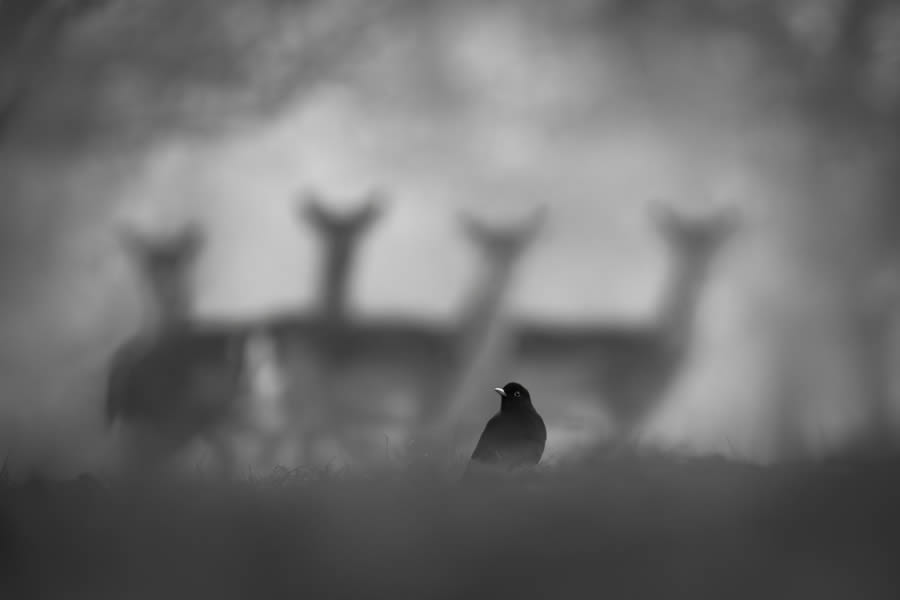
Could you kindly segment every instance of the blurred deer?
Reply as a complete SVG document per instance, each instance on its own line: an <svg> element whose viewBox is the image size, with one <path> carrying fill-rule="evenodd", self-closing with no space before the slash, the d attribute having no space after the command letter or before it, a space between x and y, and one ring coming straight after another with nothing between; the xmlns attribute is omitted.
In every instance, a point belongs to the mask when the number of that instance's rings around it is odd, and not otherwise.
<svg viewBox="0 0 900 600"><path fill-rule="evenodd" d="M658 407L688 359L693 340L698 307L715 259L737 228L737 213L725 209L705 215L681 214L664 205L654 205L651 216L669 251L670 263L668 278L656 317L647 324L615 324L574 328L527 327L520 335L517 353L523 363L533 365L566 364L586 375L583 385L602 401L620 441L631 440L650 413Z"/></svg>
<svg viewBox="0 0 900 600"><path fill-rule="evenodd" d="M318 194L307 192L297 206L297 219L312 226L322 246L317 307L312 315L290 315L272 321L270 328L276 340L282 362L288 363L288 390L291 418L300 429L305 455L309 454L313 440L326 431L334 428L333 418L340 420L342 398L337 388L353 351L353 329L355 325L349 311L349 291L361 243L384 211L384 199L379 192L374 191L367 194L357 208L344 213L328 207Z"/></svg>
<svg viewBox="0 0 900 600"><path fill-rule="evenodd" d="M429 399L434 405L426 415L437 419L433 424L445 442L453 437L463 415L494 386L487 385L497 377L496 371L509 370L514 348L515 330L503 312L510 286L523 257L535 241L546 221L547 211L546 206L541 206L519 223L501 225L489 224L466 213L460 217L462 229L468 240L477 250L479 261L479 272L472 292L464 307L454 350L456 360L454 381L447 385L443 393L433 393ZM475 421L483 417L476 409L472 416Z"/></svg>
<svg viewBox="0 0 900 600"><path fill-rule="evenodd" d="M663 399L688 359L693 342L699 305L716 257L737 228L738 220L735 212L724 210L703 216L681 214L664 205L657 205L653 212L654 221L670 252L670 269L658 316L652 326L642 330L611 332L606 352L598 358L601 372L601 390L607 407L621 432L630 437Z"/></svg>
<svg viewBox="0 0 900 600"><path fill-rule="evenodd" d="M109 370L106 415L110 426L119 420L132 433L131 464L148 475L164 470L176 454L198 438L208 441L218 456L218 467L228 474L233 468L233 458L225 432L233 416L240 396L243 371L243 334L229 325L219 327L197 323L191 316L191 296L188 284L191 269L205 238L195 226L189 226L167 236L151 238L129 229L122 232L122 240L137 272L147 306L143 327L114 353Z"/></svg>

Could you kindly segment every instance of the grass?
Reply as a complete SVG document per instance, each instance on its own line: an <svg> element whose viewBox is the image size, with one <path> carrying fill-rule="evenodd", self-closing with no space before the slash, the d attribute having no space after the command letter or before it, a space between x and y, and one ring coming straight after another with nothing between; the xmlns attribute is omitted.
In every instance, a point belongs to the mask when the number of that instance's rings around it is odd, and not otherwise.
<svg viewBox="0 0 900 600"><path fill-rule="evenodd" d="M5 484L0 499L0 542L5 546L3 567L12 598L333 598L900 598L900 575L895 575L900 538L900 461L807 463L763 468L714 458L677 459L660 455L617 454L463 483L458 482L459 464L410 463L376 471L282 469L266 476L233 483L193 480L165 484L79 481L40 485Z"/></svg>

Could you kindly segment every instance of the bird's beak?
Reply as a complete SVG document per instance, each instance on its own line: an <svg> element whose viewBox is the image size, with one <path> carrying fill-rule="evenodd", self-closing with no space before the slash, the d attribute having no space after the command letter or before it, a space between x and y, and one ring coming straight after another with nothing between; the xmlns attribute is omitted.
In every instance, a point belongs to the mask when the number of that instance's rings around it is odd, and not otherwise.
<svg viewBox="0 0 900 600"><path fill-rule="evenodd" d="M494 391L504 398L506 397L506 393L503 388L494 388Z"/></svg>

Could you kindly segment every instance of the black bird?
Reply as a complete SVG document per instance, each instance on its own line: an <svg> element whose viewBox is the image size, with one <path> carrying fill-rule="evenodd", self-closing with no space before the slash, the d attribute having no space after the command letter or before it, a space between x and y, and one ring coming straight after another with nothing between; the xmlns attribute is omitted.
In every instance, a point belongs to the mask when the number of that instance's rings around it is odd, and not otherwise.
<svg viewBox="0 0 900 600"><path fill-rule="evenodd" d="M510 469L523 466L533 466L539 462L545 447L547 435L544 421L533 406L530 394L524 386L516 382L509 382L504 387L494 389L501 397L501 409L488 422L473 453L466 475L470 474L473 463L503 467Z"/></svg>

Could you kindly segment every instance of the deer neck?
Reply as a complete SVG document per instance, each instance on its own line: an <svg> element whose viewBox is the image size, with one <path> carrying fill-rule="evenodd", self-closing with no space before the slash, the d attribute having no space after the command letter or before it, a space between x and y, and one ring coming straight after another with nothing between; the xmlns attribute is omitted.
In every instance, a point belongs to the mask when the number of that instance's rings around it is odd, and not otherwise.
<svg viewBox="0 0 900 600"><path fill-rule="evenodd" d="M668 283L665 289L658 318L658 327L663 344L672 350L680 352L686 349L690 344L703 291L709 275L709 260L692 258L676 255L668 276Z"/></svg>
<svg viewBox="0 0 900 600"><path fill-rule="evenodd" d="M476 282L475 289L464 312L464 328L470 335L479 332L484 332L489 324L493 321L503 304L511 282L513 269L513 263L504 263L491 267L486 267L482 275Z"/></svg>
<svg viewBox="0 0 900 600"><path fill-rule="evenodd" d="M356 252L355 244L351 242L331 243L326 250L324 260L321 284L320 308L323 319L327 322L334 324L346 321L348 310L348 290L355 264Z"/></svg>
<svg viewBox="0 0 900 600"><path fill-rule="evenodd" d="M145 294L144 323L145 328L162 333L169 333L187 328L191 324L192 304L190 296L186 290L168 290L164 292L157 289L152 289L149 294Z"/></svg>
<svg viewBox="0 0 900 600"><path fill-rule="evenodd" d="M485 265L464 308L454 347L456 358L452 383L445 388L446 402L440 402L445 407L434 419L432 426L438 437L448 441L454 434L454 428L466 409L470 407L469 400L479 396L478 390L492 380L496 374L488 374L498 366L498 355L506 356L506 326L502 319L497 318L507 293L512 276L512 263L491 262ZM505 359L499 358L499 364Z"/></svg>

